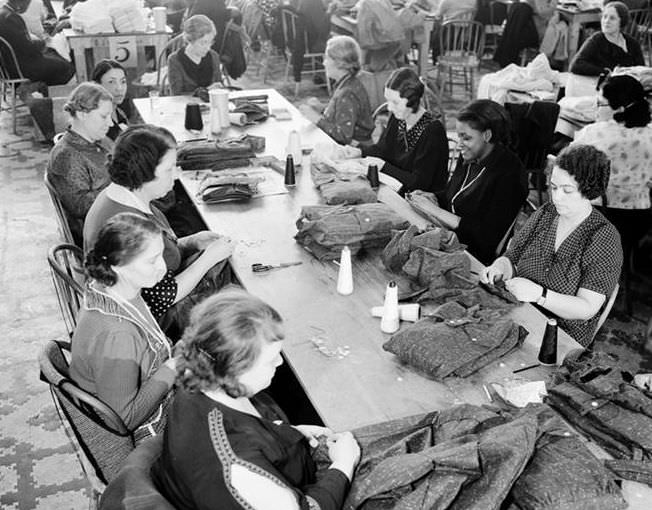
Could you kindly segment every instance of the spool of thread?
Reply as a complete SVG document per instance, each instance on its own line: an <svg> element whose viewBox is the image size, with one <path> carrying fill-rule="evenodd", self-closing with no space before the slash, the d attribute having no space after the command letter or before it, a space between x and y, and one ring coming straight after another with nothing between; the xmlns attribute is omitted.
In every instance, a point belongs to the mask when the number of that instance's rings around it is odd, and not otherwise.
<svg viewBox="0 0 652 510"><path fill-rule="evenodd" d="M390 281L387 286L383 308L383 313L380 325L381 331L388 333L394 333L400 328L400 319L398 301L398 288L395 281Z"/></svg>
<svg viewBox="0 0 652 510"><path fill-rule="evenodd" d="M210 112L210 125L211 133L216 134L220 134L222 129L221 117L217 97L216 90L213 89L209 90Z"/></svg>
<svg viewBox="0 0 652 510"><path fill-rule="evenodd" d="M286 149L286 153L292 155L295 163L297 165L301 164L302 154L300 136L297 130L292 130L289 134L288 140L288 144Z"/></svg>
<svg viewBox="0 0 652 510"><path fill-rule="evenodd" d="M351 258L351 252L348 246L344 246L341 253L338 277L337 286L337 292L342 295L350 295L353 291L352 265Z"/></svg>
<svg viewBox="0 0 652 510"><path fill-rule="evenodd" d="M399 312L399 319L402 321L413 322L417 322L420 318L420 305L417 303L411 303L407 304L398 304ZM384 306L376 306L371 308L371 315L374 317L382 317L384 310Z"/></svg>
<svg viewBox="0 0 652 510"><path fill-rule="evenodd" d="M538 357L539 362L543 365L550 366L555 365L557 361L557 343L558 338L557 321L551 318L547 322Z"/></svg>
<svg viewBox="0 0 652 510"><path fill-rule="evenodd" d="M229 100L228 91L224 89L210 89L209 94L211 102L211 107L217 107L220 113L220 122L222 127L225 128L230 125L229 112Z"/></svg>
<svg viewBox="0 0 652 510"><path fill-rule="evenodd" d="M368 180L372 188L378 188L380 183L379 180L378 168L377 165L372 164L368 166L367 177Z"/></svg>
<svg viewBox="0 0 652 510"><path fill-rule="evenodd" d="M228 115L230 124L240 126L242 126L246 125L247 121L247 117L245 113L229 113Z"/></svg>
<svg viewBox="0 0 652 510"><path fill-rule="evenodd" d="M203 122L200 109L200 104L192 102L186 105L185 118L184 126L186 130L193 131L201 131L203 128Z"/></svg>
<svg viewBox="0 0 652 510"><path fill-rule="evenodd" d="M294 161L292 155L288 153L286 160L284 183L287 186L296 186L295 174Z"/></svg>
<svg viewBox="0 0 652 510"><path fill-rule="evenodd" d="M154 28L156 32L165 32L167 25L167 7L163 6L152 7L153 18L154 22Z"/></svg>

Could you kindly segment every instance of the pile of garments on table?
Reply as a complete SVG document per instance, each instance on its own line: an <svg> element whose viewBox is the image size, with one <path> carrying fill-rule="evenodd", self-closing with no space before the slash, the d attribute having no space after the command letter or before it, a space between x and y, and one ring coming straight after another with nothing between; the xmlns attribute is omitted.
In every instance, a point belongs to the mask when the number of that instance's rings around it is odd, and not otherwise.
<svg viewBox="0 0 652 510"><path fill-rule="evenodd" d="M616 356L608 353L586 351L576 356L567 356L562 366L555 374L553 385L548 388L547 402L563 415L566 420L609 452L616 459L607 461L608 466L622 478L646 483L652 487L652 393L633 384L633 375L622 369L622 364Z"/></svg>
<svg viewBox="0 0 652 510"><path fill-rule="evenodd" d="M326 204L332 205L345 204L354 204L373 203L377 202L377 193L372 188L366 176L359 167L347 168L340 165L347 163L346 161L338 164L330 164L326 162L321 162L311 165L311 173L312 181L323 197Z"/></svg>
<svg viewBox="0 0 652 510"><path fill-rule="evenodd" d="M177 164L184 170L201 170L205 169L218 170L246 166L250 165L255 153L264 150L266 140L262 137L248 135L220 141L192 141L181 143L177 153Z"/></svg>
<svg viewBox="0 0 652 510"><path fill-rule="evenodd" d="M407 230L396 232L383 253L383 262L390 271L406 276L420 288L418 299L422 307L422 320L403 328L383 345L384 349L394 354L403 362L436 379L452 376L466 377L521 345L528 331L515 324L507 315L516 302L512 295L498 286L480 286L471 278L469 258L453 232L446 229L436 227L421 233L416 226L410 226Z"/></svg>
<svg viewBox="0 0 652 510"><path fill-rule="evenodd" d="M521 410L510 411L464 404L444 410L387 422L358 429L353 432L363 451L344 508L348 510L396 509L433 510L492 510L502 508L510 510L620 510L627 506L609 471L588 450L580 438L571 432L555 412L545 405L531 405ZM321 444L315 457L328 464L327 447Z"/></svg>

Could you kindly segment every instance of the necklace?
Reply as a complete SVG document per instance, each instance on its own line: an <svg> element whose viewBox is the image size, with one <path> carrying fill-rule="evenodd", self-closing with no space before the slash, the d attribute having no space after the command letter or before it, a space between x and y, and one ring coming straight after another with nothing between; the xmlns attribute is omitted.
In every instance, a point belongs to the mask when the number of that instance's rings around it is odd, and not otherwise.
<svg viewBox="0 0 652 510"><path fill-rule="evenodd" d="M471 165L470 163L467 168L464 180L461 187L457 193L453 197L451 200L451 212L456 214L455 206L454 202L458 197L461 194L469 188L482 176L486 169L486 166L482 167L482 168L476 177L474 178L467 184L467 181L469 177Z"/></svg>

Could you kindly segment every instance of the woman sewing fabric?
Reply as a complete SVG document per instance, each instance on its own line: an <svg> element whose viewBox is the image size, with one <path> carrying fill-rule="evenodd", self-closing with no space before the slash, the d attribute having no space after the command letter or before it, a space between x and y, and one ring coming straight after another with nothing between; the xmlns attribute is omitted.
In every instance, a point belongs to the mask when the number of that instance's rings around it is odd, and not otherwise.
<svg viewBox="0 0 652 510"><path fill-rule="evenodd" d="M401 183L400 194L416 190L435 192L444 189L448 176L448 142L444 126L425 109L421 101L426 87L416 73L411 68L401 68L393 72L386 83L384 92L390 116L387 126L375 145L361 147L363 156L367 157L369 164L376 164L381 172L392 177Z"/></svg>
<svg viewBox="0 0 652 510"><path fill-rule="evenodd" d="M626 5L617 1L605 5L602 11L601 24L601 31L596 33L583 43L570 65L570 72L580 75L591 76L598 76L606 71L611 71L617 66L630 66L645 65L641 48L637 40L621 31L628 26L630 20L629 11Z"/></svg>
<svg viewBox="0 0 652 510"><path fill-rule="evenodd" d="M193 310L191 324L184 334L178 369L179 389L171 406L163 441L163 453L151 469L153 477L164 496L178 509L269 510L286 510L314 508L333 510L341 508L360 453L359 446L350 432L335 433L328 428L308 425L291 426L281 409L262 391L269 386L277 368L282 362L281 352L284 336L281 318L273 308L243 290L231 288L208 298ZM310 448L317 445L320 435L327 440L330 466L317 472Z"/></svg>
<svg viewBox="0 0 652 510"><path fill-rule="evenodd" d="M112 123L113 99L111 94L100 85L86 81L75 88L64 107L71 117L71 125L54 147L49 156L47 171L47 178L55 189L65 209L73 236L77 244L81 246L83 222L89 209L98 195L110 182L106 165L107 159L113 148L113 143L106 135Z"/></svg>
<svg viewBox="0 0 652 510"><path fill-rule="evenodd" d="M163 255L167 269L165 277L153 287L143 289L143 295L153 313L165 327L175 324L182 330L192 305L204 296L214 292L231 279L227 260L232 250L231 241L212 232L204 231L178 239L163 214L152 201L165 195L172 189L176 172L176 142L172 134L163 128L145 125L130 127L119 136L108 171L112 182L97 198L90 209L84 227L84 246L86 252L93 246L101 228L108 219L122 212L130 212L154 221L163 231L165 249Z"/></svg>
<svg viewBox="0 0 652 510"><path fill-rule="evenodd" d="M165 420L163 404L175 381L175 361L171 353L171 344L162 331L140 295L141 288L154 286L167 272L163 256L164 243L161 231L155 223L139 215L124 213L112 217L100 231L94 244L86 256L85 267L89 279L82 309L72 340L71 377L80 387L96 396L114 410L123 420L128 429L135 432L138 440L161 431Z"/></svg>
<svg viewBox="0 0 652 510"><path fill-rule="evenodd" d="M192 94L199 88L207 88L216 83L221 83L222 79L219 55L211 47L216 36L216 30L214 24L206 15L196 15L188 18L183 24L183 30L186 46L171 54L168 59L168 78L172 95Z"/></svg>
<svg viewBox="0 0 652 510"><path fill-rule="evenodd" d="M460 241L467 245L469 252L486 264L495 258L497 249L510 229L527 195L527 185L522 164L517 155L506 146L510 124L508 114L502 106L490 100L477 100L466 106L459 114L456 123L459 140L458 147L460 154L456 167L444 190L436 194L436 199L418 192L410 194L409 201L413 206L445 227L455 231Z"/></svg>
<svg viewBox="0 0 652 510"><path fill-rule="evenodd" d="M574 145L563 150L557 158L550 179L551 201L535 211L515 237L505 256L497 258L481 275L481 280L489 284L504 279L506 288L520 301L536 303L559 317L559 326L585 347L591 344L601 309L618 282L623 259L620 238L616 229L590 202L605 193L609 178L609 160L604 153L588 145Z"/></svg>
<svg viewBox="0 0 652 510"><path fill-rule="evenodd" d="M358 142L369 141L374 126L371 116L371 109L368 96L364 87L356 76L361 68L361 54L359 45L352 37L341 35L330 38L327 43L323 62L327 77L335 82L333 94L321 116L311 106L305 105L300 108L305 117L316 123L319 128L340 144L349 144L354 140Z"/></svg>
<svg viewBox="0 0 652 510"><path fill-rule="evenodd" d="M604 152L610 160L610 176L606 194L605 215L616 227L620 233L626 260L632 250L649 229L651 223L650 206L650 191L652 185L652 130L650 108L643 87L639 81L630 76L609 76L600 86L597 99L599 121L585 127L575 135L574 144L586 144L591 145Z"/></svg>
<svg viewBox="0 0 652 510"><path fill-rule="evenodd" d="M114 60L104 59L97 63L92 73L92 80L101 85L112 95L114 108L111 116L112 124L106 135L114 142L117 137L128 125L132 116L133 106L131 99L127 95L127 79L125 69L121 64Z"/></svg>

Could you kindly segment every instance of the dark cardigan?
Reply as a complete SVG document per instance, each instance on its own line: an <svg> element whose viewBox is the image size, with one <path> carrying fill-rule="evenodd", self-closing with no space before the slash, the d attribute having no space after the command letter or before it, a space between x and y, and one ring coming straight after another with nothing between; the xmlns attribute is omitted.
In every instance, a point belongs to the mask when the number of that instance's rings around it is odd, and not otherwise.
<svg viewBox="0 0 652 510"><path fill-rule="evenodd" d="M477 176L481 168L485 168L481 177L461 192L469 164L460 158L445 191L437 196L441 207L462 217L456 232L460 241L468 246L468 251L486 265L490 263L496 258L496 248L514 220L527 195L526 175L521 162L517 155L502 145L496 145L490 154L483 160L477 163L477 167L468 174L467 184Z"/></svg>
<svg viewBox="0 0 652 510"><path fill-rule="evenodd" d="M376 144L362 148L362 155L367 156L376 156L381 158L386 162L381 171L393 177L402 183L401 193L417 190L437 192L445 188L448 177L448 142L445 129L443 125L426 112L427 125L413 148L406 150L404 142L399 135L399 121L392 115L385 130Z"/></svg>
<svg viewBox="0 0 652 510"><path fill-rule="evenodd" d="M603 32L598 32L585 41L572 61L570 68L570 72L580 75L591 76L598 76L607 69L612 70L617 66L630 66L645 65L641 48L637 40L626 34L623 34L628 51L626 52L620 47L608 41Z"/></svg>

